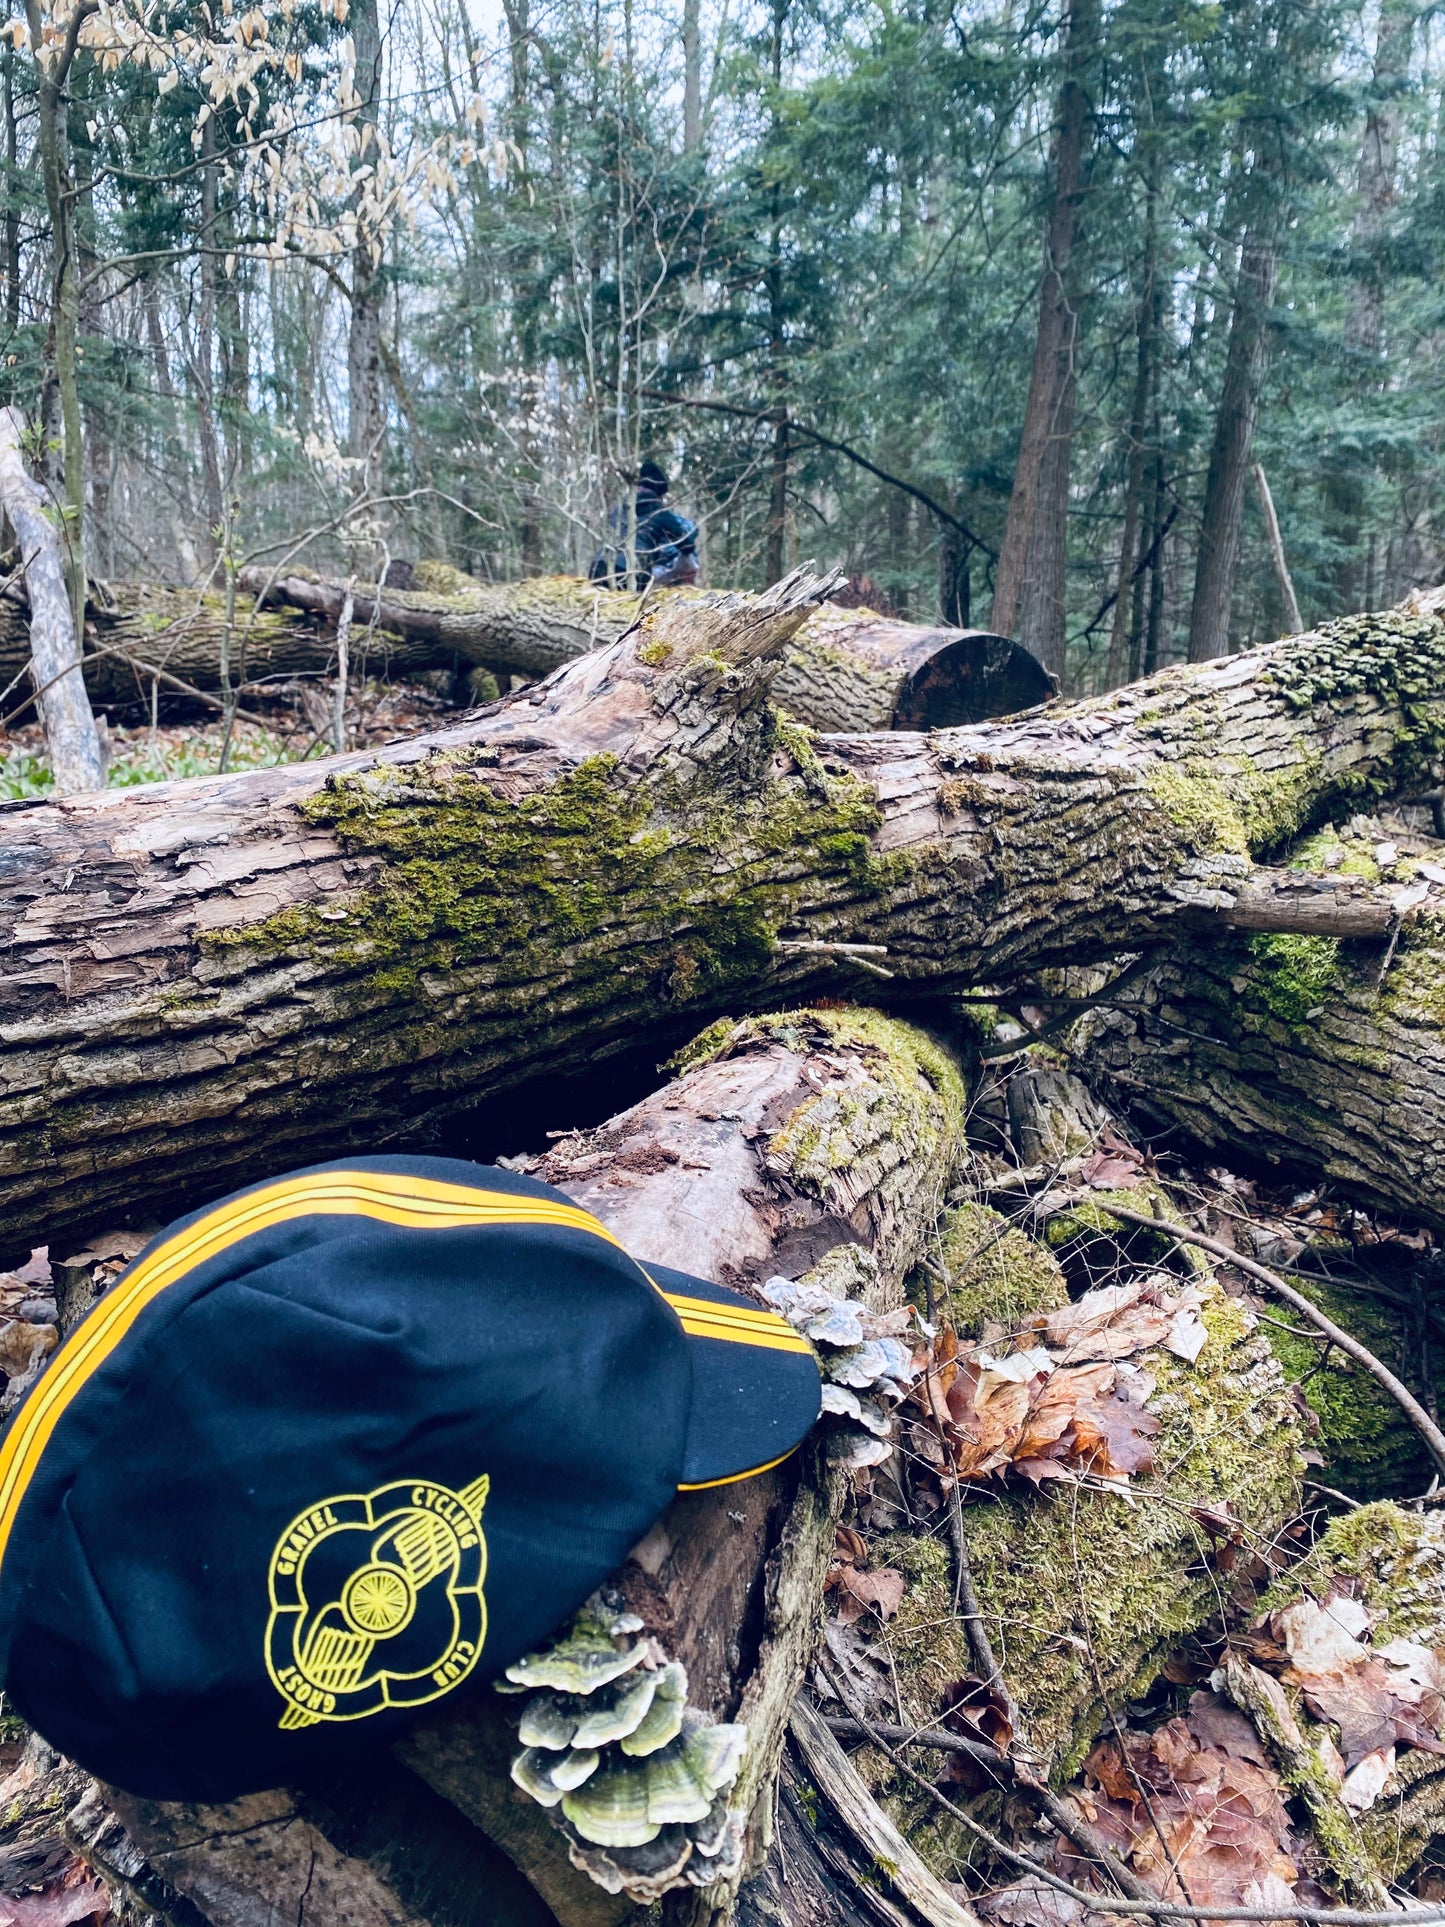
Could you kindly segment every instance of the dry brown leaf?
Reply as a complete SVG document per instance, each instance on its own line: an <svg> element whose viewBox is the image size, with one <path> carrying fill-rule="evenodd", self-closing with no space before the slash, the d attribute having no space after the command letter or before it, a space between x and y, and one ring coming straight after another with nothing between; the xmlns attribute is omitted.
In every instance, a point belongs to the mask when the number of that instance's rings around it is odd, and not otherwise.
<svg viewBox="0 0 1445 1927"><path fill-rule="evenodd" d="M58 1343L58 1331L54 1325L37 1325L21 1320L13 1320L0 1326L0 1371L10 1378L23 1378L30 1374L41 1360L49 1356Z"/></svg>
<svg viewBox="0 0 1445 1927"><path fill-rule="evenodd" d="M989 1683L975 1675L965 1675L946 1686L939 1697L939 1719L944 1728L965 1737L989 1744L1004 1752L1008 1751L1013 1741L1013 1727L1007 1698L998 1685Z"/></svg>
<svg viewBox="0 0 1445 1927"><path fill-rule="evenodd" d="M1281 1675L1287 1683L1298 1686L1312 1715L1337 1727L1348 1789L1348 1804L1365 1811L1383 1788L1397 1743L1445 1754L1445 1670L1437 1653L1413 1641L1398 1639L1379 1649L1370 1646L1371 1615L1361 1601L1339 1591L1323 1601L1305 1598L1273 1616L1270 1627L1283 1643L1288 1664Z"/></svg>
<svg viewBox="0 0 1445 1927"><path fill-rule="evenodd" d="M1281 1782L1265 1761L1248 1722L1209 1693L1195 1692L1186 1717L1173 1719L1151 1734L1129 1732L1096 1745L1085 1764L1086 1789L1077 1795L1100 1833L1158 1894L1199 1905L1290 1906L1298 1875Z"/></svg>
<svg viewBox="0 0 1445 1927"><path fill-rule="evenodd" d="M16 1896L0 1895L0 1927L78 1927L78 1923L102 1923L113 1918L110 1897L104 1885L78 1857L58 1881L49 1882L41 1890Z"/></svg>
<svg viewBox="0 0 1445 1927"><path fill-rule="evenodd" d="M895 1616L900 1608L905 1587L904 1575L897 1569L885 1567L873 1572L862 1572L852 1566L841 1567L839 1590L842 1594L838 1614L845 1624L859 1619L865 1611L872 1610L885 1622Z"/></svg>

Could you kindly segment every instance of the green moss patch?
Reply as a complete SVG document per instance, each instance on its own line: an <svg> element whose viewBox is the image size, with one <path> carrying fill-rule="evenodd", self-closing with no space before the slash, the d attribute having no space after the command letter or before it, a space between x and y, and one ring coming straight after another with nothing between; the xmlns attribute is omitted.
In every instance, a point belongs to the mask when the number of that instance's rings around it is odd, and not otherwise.
<svg viewBox="0 0 1445 1927"><path fill-rule="evenodd" d="M945 1300L936 1309L964 1337L979 1337L987 1323L996 1322L1014 1331L1034 1312L1054 1309L1068 1301L1063 1271L1054 1255L989 1206L968 1202L944 1213L939 1222L939 1262L951 1283Z"/></svg>
<svg viewBox="0 0 1445 1927"><path fill-rule="evenodd" d="M1317 1009L1325 1004L1336 986L1339 963L1339 939L1297 934L1271 933L1253 935L1249 941L1250 954L1258 967L1250 987L1252 997L1293 1030L1303 1027Z"/></svg>
<svg viewBox="0 0 1445 1927"><path fill-rule="evenodd" d="M541 979L566 963L578 997L616 993L619 948L644 951L657 993L677 1004L698 1001L759 974L793 908L794 876L833 872L864 888L877 887L868 840L879 819L872 791L852 779L809 772L775 777L760 790L680 788L668 775L651 784L628 779L611 756L595 756L514 802L497 792L495 749L472 747L433 753L418 763L334 776L299 808L308 821L332 831L346 852L380 860L377 874L346 903L293 907L265 921L210 934L204 941L220 957L230 949L300 956L351 980L350 995L365 1000L412 996L429 973L492 965L514 982Z"/></svg>
<svg viewBox="0 0 1445 1927"><path fill-rule="evenodd" d="M1321 1364L1325 1341L1295 1337L1272 1322L1260 1326L1289 1378L1300 1385L1306 1400L1320 1421L1321 1437L1315 1443L1326 1463L1323 1478L1354 1497L1374 1499L1420 1491L1430 1475L1420 1438L1397 1404L1368 1373L1333 1349ZM1398 1370L1399 1330L1388 1308L1375 1299L1295 1278L1295 1286L1385 1362ZM1285 1307L1272 1308L1269 1316L1302 1329L1302 1318Z"/></svg>

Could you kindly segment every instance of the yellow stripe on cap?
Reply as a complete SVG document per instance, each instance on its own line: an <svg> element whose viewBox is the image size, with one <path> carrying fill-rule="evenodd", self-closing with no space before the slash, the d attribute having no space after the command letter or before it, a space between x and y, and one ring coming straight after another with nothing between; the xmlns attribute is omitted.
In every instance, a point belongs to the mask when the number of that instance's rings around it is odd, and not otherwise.
<svg viewBox="0 0 1445 1927"><path fill-rule="evenodd" d="M170 1285L247 1236L308 1215L355 1215L406 1228L433 1229L531 1224L579 1230L601 1238L621 1251L621 1243L589 1212L557 1200L481 1190L407 1174L339 1170L282 1180L215 1208L154 1248L120 1281L67 1340L0 1445L0 1559L4 1555L19 1507L57 1424L86 1381L124 1339L142 1312Z"/></svg>
<svg viewBox="0 0 1445 1927"><path fill-rule="evenodd" d="M663 1295L678 1314L685 1331L691 1336L745 1344L761 1348L811 1356L814 1347L778 1314L718 1303L664 1291Z"/></svg>

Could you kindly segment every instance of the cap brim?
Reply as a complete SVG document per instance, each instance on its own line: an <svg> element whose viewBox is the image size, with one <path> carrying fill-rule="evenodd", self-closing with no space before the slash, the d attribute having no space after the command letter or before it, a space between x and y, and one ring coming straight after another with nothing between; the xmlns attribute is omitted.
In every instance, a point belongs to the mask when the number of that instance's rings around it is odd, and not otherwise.
<svg viewBox="0 0 1445 1927"><path fill-rule="evenodd" d="M692 1400L679 1490L697 1489L744 1479L783 1461L797 1448L817 1420L821 1406L821 1376L814 1348L781 1317L743 1294L643 1260L642 1268L673 1306L687 1334L692 1372Z"/></svg>

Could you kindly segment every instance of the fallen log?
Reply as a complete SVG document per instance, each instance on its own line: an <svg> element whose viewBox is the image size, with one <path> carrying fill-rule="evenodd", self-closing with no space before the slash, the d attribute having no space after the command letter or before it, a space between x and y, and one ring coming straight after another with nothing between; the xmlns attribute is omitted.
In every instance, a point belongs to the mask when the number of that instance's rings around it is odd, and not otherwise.
<svg viewBox="0 0 1445 1927"><path fill-rule="evenodd" d="M772 690L779 706L811 726L828 731L927 730L969 724L1024 711L1050 699L1056 692L1055 681L1031 653L1007 638L988 632L916 625L827 603L805 623L786 653Z"/></svg>
<svg viewBox="0 0 1445 1927"><path fill-rule="evenodd" d="M963 1084L950 1059L922 1033L867 1011L801 1012L729 1026L699 1040L677 1080L593 1132L568 1137L527 1167L569 1192L648 1259L735 1281L805 1273L894 1304L932 1226L962 1142ZM517 1703L483 1691L434 1715L385 1761L314 1787L205 1807L138 1800L112 1789L105 1796L153 1865L217 1927L302 1918L302 1911L372 1927L532 1927L553 1917L565 1927L614 1927L634 1904L581 1872L548 1815L509 1780ZM615 1577L617 1591L688 1672L688 1701L714 1717L743 1720L750 1742L737 1800L752 1816L750 1874L763 1866L770 1842L774 1781L791 1708L813 1649L843 1486L823 1461L805 1456L742 1484L680 1496ZM729 1904L738 1879L691 1892L701 1919ZM498 1845L530 1883L526 1891L493 1864ZM780 1921L804 1927L785 1906Z"/></svg>
<svg viewBox="0 0 1445 1927"><path fill-rule="evenodd" d="M1419 608L1351 620L1235 658L1176 669L1108 697L957 731L816 738L779 720L768 698L776 660L828 585L794 577L760 597L710 595L649 610L634 633L448 731L325 762L9 807L0 863L0 1239L79 1237L125 1210L170 1213L216 1188L397 1134L434 1132L438 1118L536 1075L596 1064L645 1040L662 1049L721 1009L791 1001L856 983L859 967L886 968L894 997L931 997L1057 963L1101 960L1161 939L1183 917L1208 920L1298 882L1250 866L1341 796L1417 784L1437 752L1445 625ZM886 946L887 965L841 945ZM1382 930L1393 914L1388 891L1375 905Z"/></svg>
<svg viewBox="0 0 1445 1927"><path fill-rule="evenodd" d="M1103 1007L1082 1020L1074 1041L1089 1075L1103 1081L1129 1109L1182 1128L1194 1141L1248 1167L1326 1178L1347 1196L1441 1232L1445 1219L1445 917L1427 908L1413 927L1354 943L1323 935L1268 935L1165 950L1115 1008Z"/></svg>
<svg viewBox="0 0 1445 1927"><path fill-rule="evenodd" d="M260 568L247 568L232 616L220 591L128 583L96 584L87 608L86 685L95 701L121 704L150 699L153 682L167 702L185 685L213 695L220 687L221 640L227 635L233 684L245 689L333 671L336 627L348 588L304 573L275 577ZM915 625L828 604L811 616L790 645L776 685L779 703L800 719L818 728L857 730L948 727L1024 710L1050 698L1054 684L1032 655L1007 639L987 632ZM359 672L403 677L467 664L533 681L590 649L617 641L637 618L641 598L566 577L544 577L513 584L489 585L439 564L423 564L408 572L412 587L353 590L353 644ZM0 598L0 679L22 670L30 648L23 594Z"/></svg>

